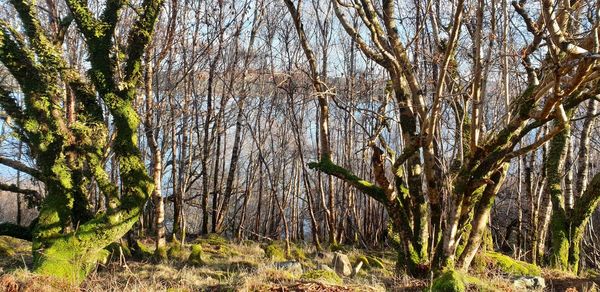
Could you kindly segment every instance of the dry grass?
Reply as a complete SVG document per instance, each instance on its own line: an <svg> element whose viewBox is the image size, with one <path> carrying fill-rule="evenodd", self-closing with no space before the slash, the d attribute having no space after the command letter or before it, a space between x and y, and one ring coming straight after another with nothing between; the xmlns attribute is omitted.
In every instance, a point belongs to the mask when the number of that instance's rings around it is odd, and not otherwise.
<svg viewBox="0 0 600 292"><path fill-rule="evenodd" d="M346 253L354 266L365 254L380 260L384 267L366 266L354 277L343 277L343 284L337 285L317 280L304 281L302 275L288 270L277 269L273 261L265 256L264 247L254 241L237 244L216 239L206 240L195 240L194 244L201 244L203 265L197 266L188 265L182 258L156 264L150 260L129 259L124 262L114 259L107 265L98 267L81 286L77 287L45 277L32 274L25 268L31 265L30 245L24 241L13 242L8 239L0 237L4 242L16 247L10 257L0 257L0 290L17 291L15 287L20 287L22 291L197 291L426 291L429 286L429 279L416 279L403 275L397 276L393 273L395 256L392 252L367 252L355 249L346 249ZM501 273L489 270L475 272L473 276L497 291L512 291L511 280ZM331 266L332 253L320 254L310 248L305 248L306 258L301 261L305 272L327 265ZM580 287L574 281L591 281L553 270L544 270L544 277L551 280L552 287ZM184 254L189 254L190 245L185 245ZM148 246L152 246L151 242L147 242Z"/></svg>

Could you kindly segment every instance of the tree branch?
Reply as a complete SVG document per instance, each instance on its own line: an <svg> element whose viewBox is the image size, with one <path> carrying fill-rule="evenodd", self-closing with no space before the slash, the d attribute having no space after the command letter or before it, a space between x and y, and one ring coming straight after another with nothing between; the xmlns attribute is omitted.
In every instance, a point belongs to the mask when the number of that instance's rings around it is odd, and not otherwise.
<svg viewBox="0 0 600 292"><path fill-rule="evenodd" d="M34 190L28 189L24 189L20 188L14 184L10 184L0 183L0 190L5 191L22 194L25 195L26 199L32 204L36 206L40 205L43 199L42 195L38 192Z"/></svg>
<svg viewBox="0 0 600 292"><path fill-rule="evenodd" d="M387 200L384 190L380 187L370 182L360 178L354 174L350 171L342 167L335 164L332 161L325 160L318 162L314 162L308 163L309 168L318 170L327 174L332 175L339 178L353 186L362 192L380 202L385 204Z"/></svg>

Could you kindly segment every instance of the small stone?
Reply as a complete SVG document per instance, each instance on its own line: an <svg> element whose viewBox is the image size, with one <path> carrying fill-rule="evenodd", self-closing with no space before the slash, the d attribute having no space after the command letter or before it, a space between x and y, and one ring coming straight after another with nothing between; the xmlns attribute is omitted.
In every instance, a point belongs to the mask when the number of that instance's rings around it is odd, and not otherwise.
<svg viewBox="0 0 600 292"><path fill-rule="evenodd" d="M337 252L334 255L332 262L332 265L336 273L341 276L350 276L352 273L353 269L349 259L347 255Z"/></svg>
<svg viewBox="0 0 600 292"><path fill-rule="evenodd" d="M514 288L518 291L542 291L545 287L545 282L544 278L540 277L524 276L522 277L518 277L513 280L513 284Z"/></svg>
<svg viewBox="0 0 600 292"><path fill-rule="evenodd" d="M292 272L290 273L298 274L302 274L303 270L302 266L299 262L295 261L286 261L282 262L278 262L274 263L275 267L278 269L286 270Z"/></svg>

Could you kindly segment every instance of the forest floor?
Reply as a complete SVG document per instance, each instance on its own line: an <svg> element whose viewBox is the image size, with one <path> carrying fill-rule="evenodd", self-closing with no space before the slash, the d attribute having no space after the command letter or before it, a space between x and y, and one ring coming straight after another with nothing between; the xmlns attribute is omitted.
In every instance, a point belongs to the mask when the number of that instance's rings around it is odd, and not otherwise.
<svg viewBox="0 0 600 292"><path fill-rule="evenodd" d="M394 252L368 251L344 247L340 252L346 255L354 268L358 262L363 262L362 268L354 276L340 277L330 270L334 255L333 251L318 253L310 248L292 245L288 256L283 251L283 244L279 242L270 244L247 241L240 243L232 243L216 236L196 239L181 248L171 248L167 251L168 259L158 260L154 255L149 241L139 242L139 248L130 255L128 249L122 246L116 249L106 263L98 266L81 286L77 287L48 278L32 275L27 269L31 264L31 246L29 242L0 236L0 290L14 291L285 291L428 291L431 287L430 281L394 275ZM543 291L597 291L600 277L581 278L553 271L542 271L547 286ZM471 275L479 284L467 290L510 291L519 291L513 284L514 277L487 269ZM201 246L201 261L193 264L189 261L192 245Z"/></svg>

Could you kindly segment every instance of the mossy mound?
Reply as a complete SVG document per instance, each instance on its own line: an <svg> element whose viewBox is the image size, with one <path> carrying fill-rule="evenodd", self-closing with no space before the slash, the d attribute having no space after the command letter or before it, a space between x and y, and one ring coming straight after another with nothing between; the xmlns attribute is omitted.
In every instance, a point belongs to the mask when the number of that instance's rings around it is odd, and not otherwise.
<svg viewBox="0 0 600 292"><path fill-rule="evenodd" d="M31 253L31 243L28 241L12 237L6 236L0 236L0 256L5 257L10 257L14 256L18 253Z"/></svg>
<svg viewBox="0 0 600 292"><path fill-rule="evenodd" d="M282 261L286 259L286 256L284 248L279 244L277 243L272 243L265 247L265 256L270 259L274 261Z"/></svg>
<svg viewBox="0 0 600 292"><path fill-rule="evenodd" d="M464 274L460 272L454 270L450 270L443 273L433 281L431 287L431 291L448 292L476 291L496 291L492 286L478 278Z"/></svg>
<svg viewBox="0 0 600 292"><path fill-rule="evenodd" d="M193 245L192 246L191 253L188 258L187 262L192 265L196 266L200 266L204 264L202 257L203 250L201 245L199 244L195 244Z"/></svg>
<svg viewBox="0 0 600 292"><path fill-rule="evenodd" d="M450 270L443 273L433 281L431 287L431 291L442 292L461 292L466 291L466 287L465 282L463 275L453 270Z"/></svg>
<svg viewBox="0 0 600 292"><path fill-rule="evenodd" d="M11 257L15 255L16 251L13 246L10 242L11 241L9 237L2 236L1 238L0 236L0 256L5 257Z"/></svg>
<svg viewBox="0 0 600 292"><path fill-rule="evenodd" d="M195 243L197 243L205 245L213 245L215 246L226 245L228 244L228 240L222 236L219 235L215 233L210 233L195 240Z"/></svg>
<svg viewBox="0 0 600 292"><path fill-rule="evenodd" d="M275 241L263 248L265 253L265 257L266 257L274 261L278 261L293 260L301 262L306 262L308 258L305 251L300 245L290 244L289 256L286 252L286 246L285 242L279 241Z"/></svg>
<svg viewBox="0 0 600 292"><path fill-rule="evenodd" d="M313 270L306 272L299 278L302 280L314 281L323 282L331 284L339 285L343 284L343 280L333 271L329 270Z"/></svg>
<svg viewBox="0 0 600 292"><path fill-rule="evenodd" d="M533 264L513 259L507 256L497 252L486 252L477 255L474 260L474 265L475 269L487 268L486 269L498 270L508 275L515 276L541 276L541 268Z"/></svg>
<svg viewBox="0 0 600 292"><path fill-rule="evenodd" d="M196 240L195 243L202 245L204 252L211 254L211 256L219 258L226 258L240 254L230 247L228 240L223 237L217 234L212 233L205 236Z"/></svg>
<svg viewBox="0 0 600 292"><path fill-rule="evenodd" d="M297 260L298 261L303 262L307 260L307 257L305 252L303 248L299 246L294 245L291 249L290 254L291 259Z"/></svg>

